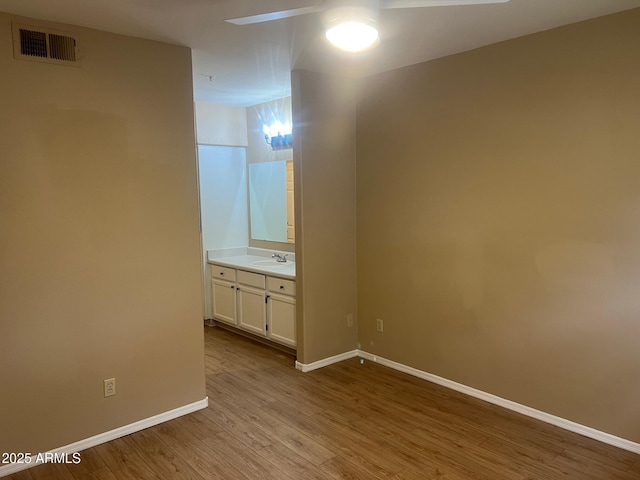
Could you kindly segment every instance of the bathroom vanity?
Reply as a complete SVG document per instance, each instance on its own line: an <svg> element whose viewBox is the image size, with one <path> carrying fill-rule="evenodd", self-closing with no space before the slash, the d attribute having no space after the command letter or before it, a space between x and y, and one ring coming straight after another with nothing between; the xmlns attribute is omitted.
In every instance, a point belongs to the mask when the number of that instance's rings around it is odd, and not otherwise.
<svg viewBox="0 0 640 480"><path fill-rule="evenodd" d="M267 252L249 248L246 254L224 256L217 252L208 252L211 281L212 319L291 348L296 348L295 293L295 261L280 262L267 256Z"/></svg>

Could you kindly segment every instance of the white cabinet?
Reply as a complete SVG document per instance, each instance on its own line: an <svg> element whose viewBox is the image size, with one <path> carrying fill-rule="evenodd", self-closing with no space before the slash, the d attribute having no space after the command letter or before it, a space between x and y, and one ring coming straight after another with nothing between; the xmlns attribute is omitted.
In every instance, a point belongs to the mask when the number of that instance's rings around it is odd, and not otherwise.
<svg viewBox="0 0 640 480"><path fill-rule="evenodd" d="M234 269L212 265L212 299L213 317L228 324L237 325L236 314L237 305L236 290L236 273Z"/></svg>
<svg viewBox="0 0 640 480"><path fill-rule="evenodd" d="M295 294L295 281L242 270L219 266L211 264L213 318L242 329L253 334L265 337L272 341L292 347L296 347Z"/></svg>
<svg viewBox="0 0 640 480"><path fill-rule="evenodd" d="M232 283L212 279L212 293L213 317L217 319L233 325L237 325L236 318L236 306L237 302L236 295L236 286Z"/></svg>
<svg viewBox="0 0 640 480"><path fill-rule="evenodd" d="M267 294L267 321L269 330L267 335L270 340L294 347L296 346L295 298L293 297L270 293Z"/></svg>
<svg viewBox="0 0 640 480"><path fill-rule="evenodd" d="M267 291L267 320L268 328L267 335L269 339L290 346L296 347L295 297L295 282L291 280L283 279L275 277L267 277L266 285Z"/></svg>
<svg viewBox="0 0 640 480"><path fill-rule="evenodd" d="M238 326L252 333L263 336L267 334L266 328L265 295L265 291L243 285L238 285L237 290L238 316Z"/></svg>

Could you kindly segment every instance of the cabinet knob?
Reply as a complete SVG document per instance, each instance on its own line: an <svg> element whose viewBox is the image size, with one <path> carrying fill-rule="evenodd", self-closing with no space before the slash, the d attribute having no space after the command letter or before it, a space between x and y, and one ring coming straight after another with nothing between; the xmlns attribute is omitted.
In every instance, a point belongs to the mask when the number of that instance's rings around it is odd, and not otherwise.
<svg viewBox="0 0 640 480"><path fill-rule="evenodd" d="M282 285L278 288L280 288L280 290L284 290L285 287Z"/></svg>
<svg viewBox="0 0 640 480"><path fill-rule="evenodd" d="M220 272L220 275L223 276L224 276L224 272Z"/></svg>
<svg viewBox="0 0 640 480"><path fill-rule="evenodd" d="M233 289L236 287L233 285L232 285L229 287Z"/></svg>

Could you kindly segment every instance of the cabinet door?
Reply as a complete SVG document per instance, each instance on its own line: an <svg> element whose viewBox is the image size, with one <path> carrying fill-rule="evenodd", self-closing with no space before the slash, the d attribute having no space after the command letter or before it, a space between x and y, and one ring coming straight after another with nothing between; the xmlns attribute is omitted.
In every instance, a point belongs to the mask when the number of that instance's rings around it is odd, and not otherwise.
<svg viewBox="0 0 640 480"><path fill-rule="evenodd" d="M237 325L236 316L236 288L234 283L221 281L214 278L212 281L212 317L217 320L223 321L232 325Z"/></svg>
<svg viewBox="0 0 640 480"><path fill-rule="evenodd" d="M257 335L266 336L266 322L265 299L265 291L243 285L239 285L237 290L238 300L238 325L242 328Z"/></svg>
<svg viewBox="0 0 640 480"><path fill-rule="evenodd" d="M296 346L296 332L295 309L295 298L287 296L274 294L270 294L267 299L268 338L273 341L294 347Z"/></svg>

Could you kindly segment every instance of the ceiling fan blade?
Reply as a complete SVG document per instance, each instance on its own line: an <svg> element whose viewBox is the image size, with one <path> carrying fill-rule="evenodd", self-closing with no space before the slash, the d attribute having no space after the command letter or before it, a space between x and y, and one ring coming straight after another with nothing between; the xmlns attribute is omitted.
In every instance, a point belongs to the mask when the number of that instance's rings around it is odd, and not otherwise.
<svg viewBox="0 0 640 480"><path fill-rule="evenodd" d="M507 3L510 0L383 0L382 3L381 8L388 9L413 8L427 7L450 6L468 5L491 4Z"/></svg>
<svg viewBox="0 0 640 480"><path fill-rule="evenodd" d="M324 6L307 6L309 7L304 7L261 14L225 20L227 22L239 25L243 25L259 23L293 17L312 13L316 13L324 10Z"/></svg>

